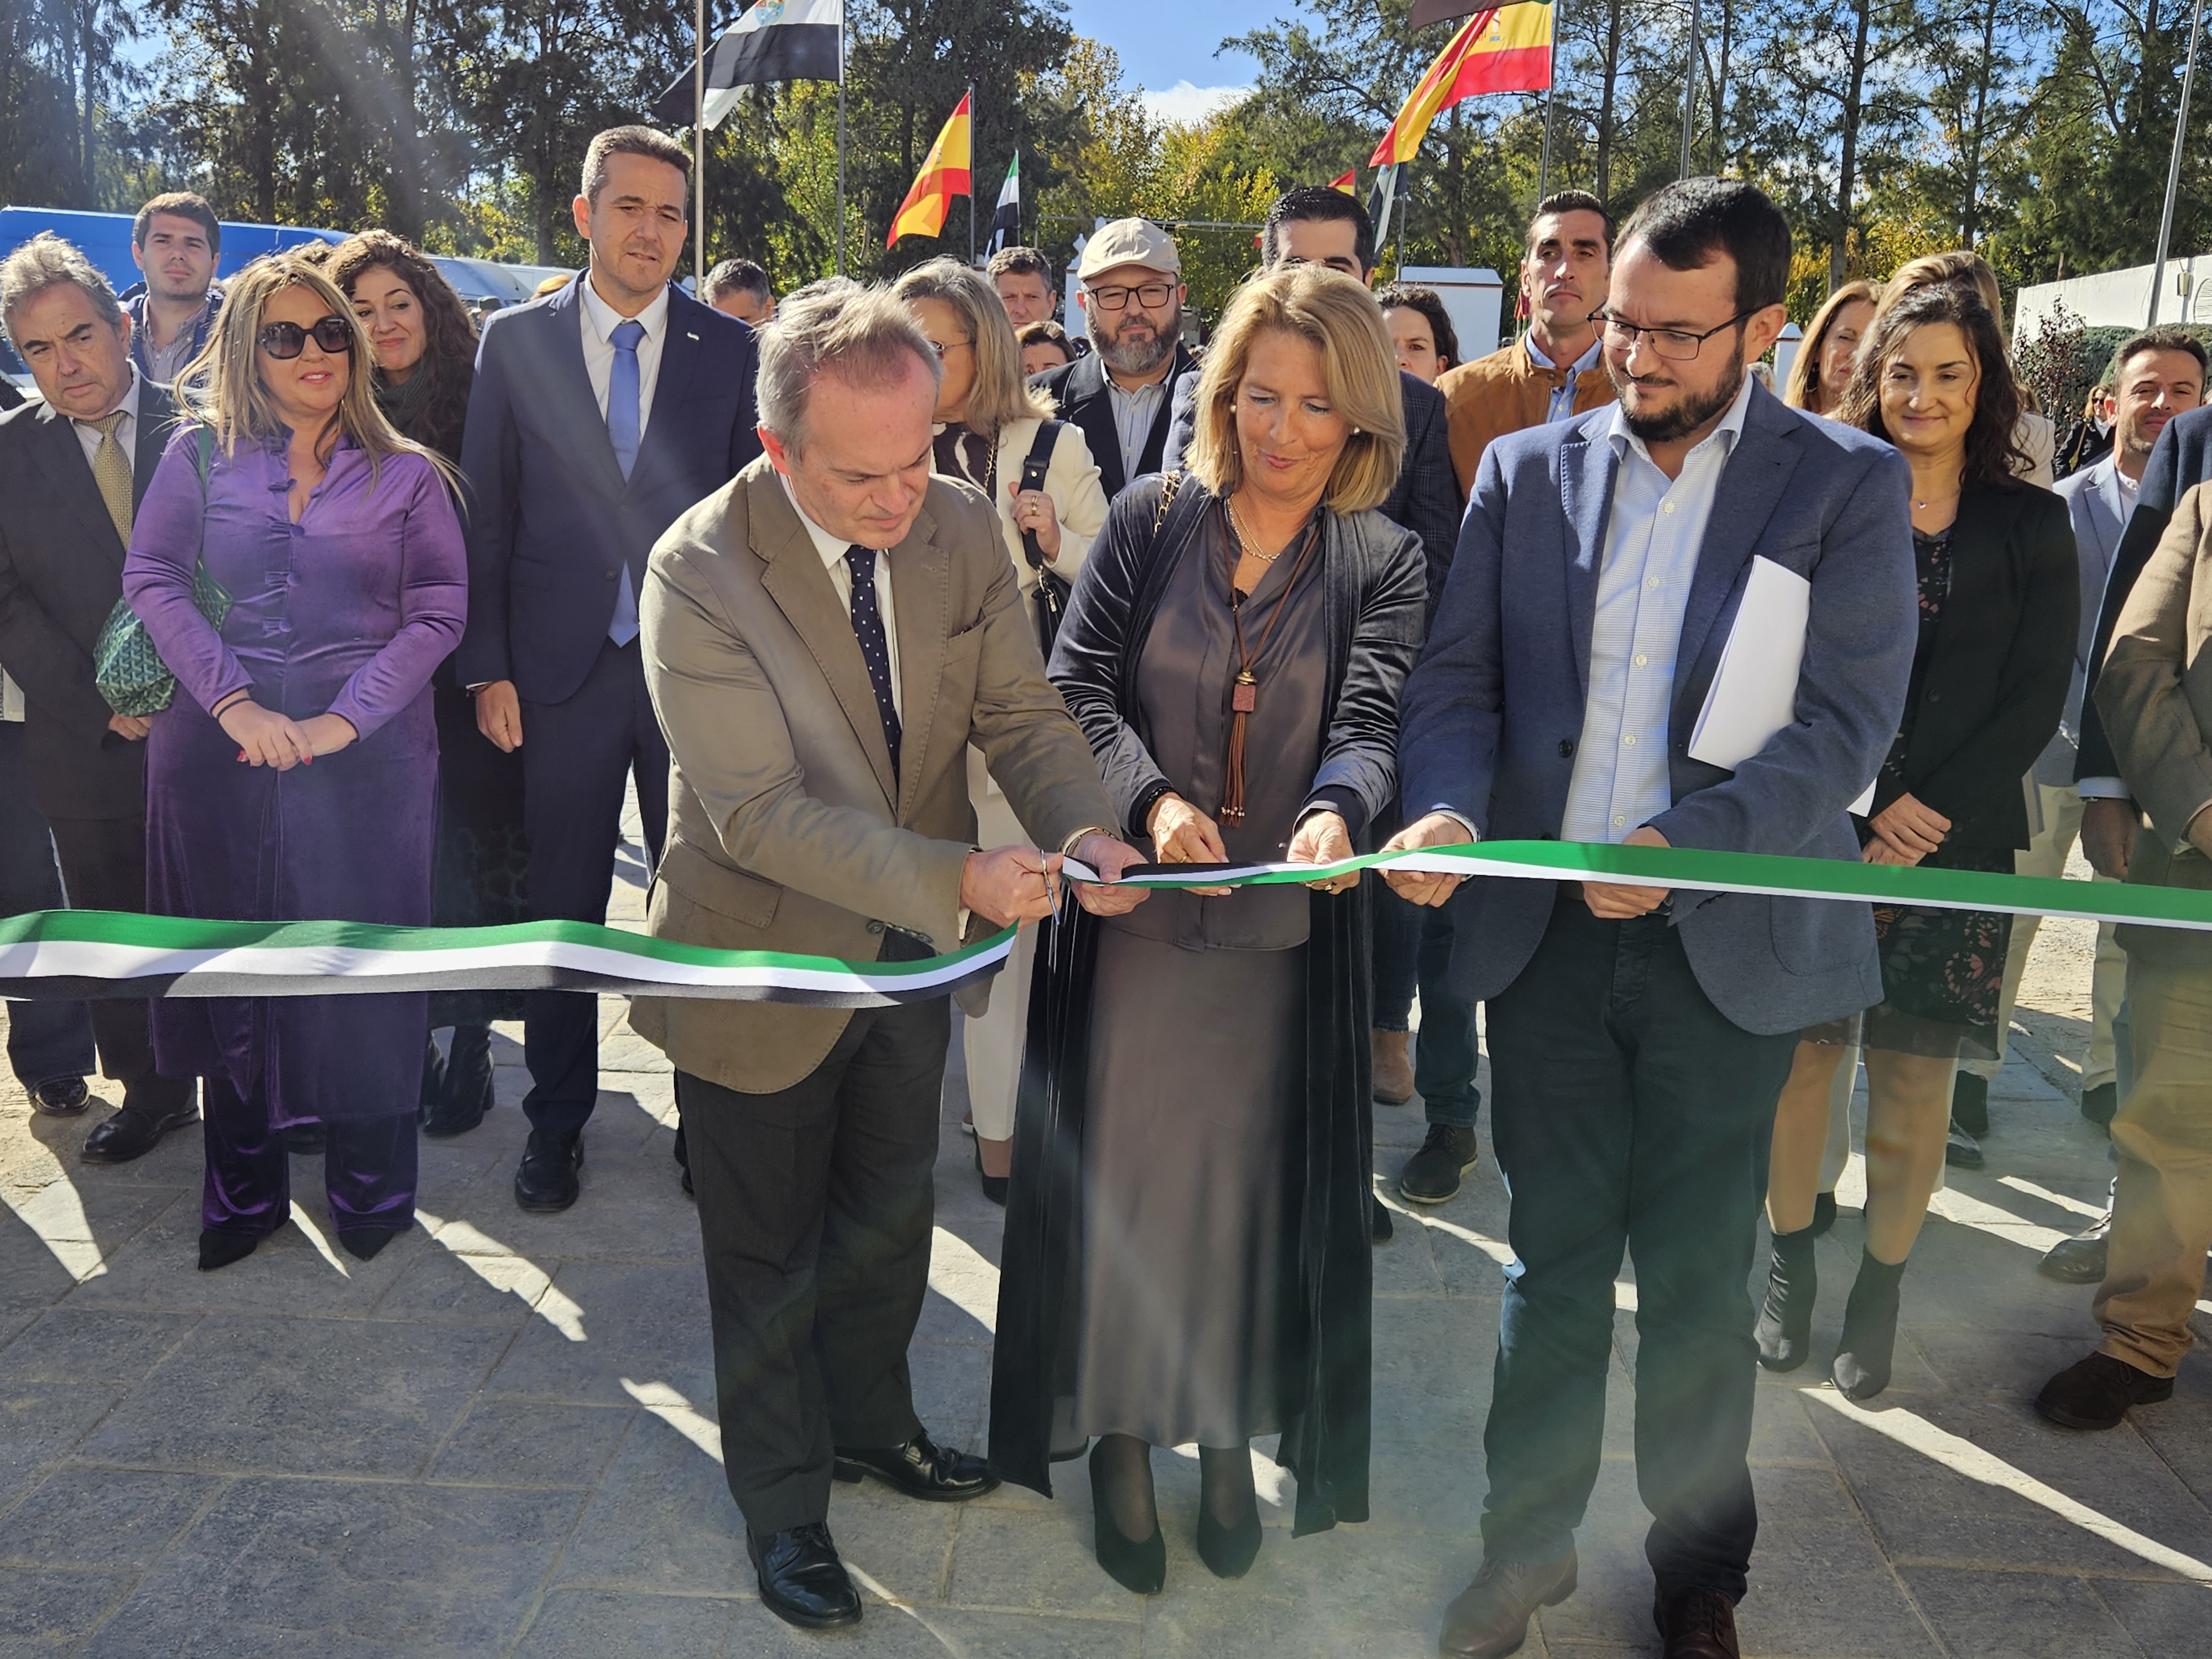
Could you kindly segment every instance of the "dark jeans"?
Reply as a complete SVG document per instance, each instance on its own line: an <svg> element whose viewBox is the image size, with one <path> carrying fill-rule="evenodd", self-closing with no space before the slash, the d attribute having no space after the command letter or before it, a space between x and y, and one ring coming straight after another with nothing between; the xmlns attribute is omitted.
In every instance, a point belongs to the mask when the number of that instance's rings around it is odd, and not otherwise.
<svg viewBox="0 0 2212 1659"><path fill-rule="evenodd" d="M139 913L146 908L145 830L143 818L55 821L52 834L71 908ZM104 1073L125 1085L125 1103L165 1116L191 1107L195 1081L190 1077L169 1078L158 1075L150 1031L149 1004L139 1000L99 1000L89 1006Z"/></svg>
<svg viewBox="0 0 2212 1659"><path fill-rule="evenodd" d="M918 1431L906 1353L927 1291L940 1093L951 1029L949 1002L942 1000L858 1012L822 1065L788 1090L744 1095L679 1070L675 1083L705 1249L719 1413L727 1482L750 1530L763 1534L826 1518L834 1449L902 1445Z"/></svg>
<svg viewBox="0 0 2212 1659"><path fill-rule="evenodd" d="M207 1078L203 1099L204 1151L203 1225L210 1231L263 1237L273 1233L290 1215L289 1160L284 1131L270 1127L267 1103L257 1088L252 1097L240 1097L226 1077ZM386 1117L327 1121L325 1170L326 1194L333 1223L340 1231L364 1228L404 1229L413 1224L418 1149L415 1115L411 1109Z"/></svg>
<svg viewBox="0 0 2212 1659"><path fill-rule="evenodd" d="M1617 1277L1626 1248L1635 1260L1638 1298L1635 1440L1639 1492L1655 1518L1645 1547L1661 1595L1699 1587L1741 1598L1758 1524L1747 1459L1756 1374L1753 1310L1747 1291L1777 1101L1794 1056L1796 1035L1753 1036L1720 1015L1698 985L1675 932L1662 915L1612 923L1591 916L1575 884L1565 884L1534 959L1489 1008L1495 1150L1512 1198L1508 1235L1516 1259L1507 1273L1492 1404L1484 1435L1490 1484L1482 1524L1486 1553L1504 1559L1548 1563L1570 1547L1599 1470Z"/></svg>
<svg viewBox="0 0 2212 1659"><path fill-rule="evenodd" d="M666 830L669 753L645 687L639 641L620 647L606 640L582 686L565 702L521 704L530 907L533 920L604 922L611 890L626 780L635 776L649 865L657 865ZM592 1111L598 1090L599 999L592 993L532 992L525 1006L525 1057L532 1081L523 1106L534 1129L563 1135L579 1133Z"/></svg>
<svg viewBox="0 0 2212 1659"><path fill-rule="evenodd" d="M48 825L30 803L23 757L23 725L18 721L0 721L0 916L64 908L64 899ZM94 1030L85 1002L73 1000L15 1000L7 1004L7 1051L10 1067L27 1093L45 1084L88 1077L94 1068Z"/></svg>
<svg viewBox="0 0 2212 1659"><path fill-rule="evenodd" d="M1399 897L1378 880L1373 913L1374 1028L1391 1031L1407 1030L1417 982L1422 1007L1422 1025L1414 1046L1415 1084L1431 1125L1473 1128L1482 1101L1476 1082L1479 1057L1475 1009L1453 990L1449 979L1454 924L1451 907L1434 908L1415 905Z"/></svg>

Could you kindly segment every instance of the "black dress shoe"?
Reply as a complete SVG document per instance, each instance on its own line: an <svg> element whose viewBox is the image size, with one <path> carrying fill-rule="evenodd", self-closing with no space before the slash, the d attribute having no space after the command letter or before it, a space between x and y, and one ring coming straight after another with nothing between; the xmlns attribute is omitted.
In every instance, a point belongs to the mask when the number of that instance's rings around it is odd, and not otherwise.
<svg viewBox="0 0 2212 1659"><path fill-rule="evenodd" d="M365 1261L372 1260L405 1229L376 1227L337 1230L337 1236L339 1245L357 1259Z"/></svg>
<svg viewBox="0 0 2212 1659"><path fill-rule="evenodd" d="M2083 1118L2101 1128L2108 1128L2117 1111L2118 1102L2116 1084L2109 1082L2084 1090L2079 1109Z"/></svg>
<svg viewBox="0 0 2212 1659"><path fill-rule="evenodd" d="M789 1624L809 1631L852 1626L861 1620L861 1602L825 1525L817 1522L764 1535L747 1532L747 1550L757 1572L761 1599L769 1610Z"/></svg>
<svg viewBox="0 0 2212 1659"><path fill-rule="evenodd" d="M981 1144L979 1137L975 1142L975 1166L983 1194L988 1200L1002 1208L1007 1204L1011 1176L993 1176L985 1171L981 1153Z"/></svg>
<svg viewBox="0 0 2212 1659"><path fill-rule="evenodd" d="M1654 1621L1663 1641L1663 1659L1741 1659L1732 1602L1722 1592L1694 1588L1654 1602Z"/></svg>
<svg viewBox="0 0 2212 1659"><path fill-rule="evenodd" d="M1149 1538L1133 1540L1122 1533L1113 1519L1107 1481L1101 1474L1100 1464L1106 1443L1104 1436L1094 1443L1089 1459L1094 1513L1094 1555L1102 1569L1126 1589L1140 1595L1156 1595L1164 1588L1166 1566L1164 1534L1156 1517Z"/></svg>
<svg viewBox="0 0 2212 1659"><path fill-rule="evenodd" d="M242 1260L254 1252L259 1241L254 1237L204 1230L198 1237L198 1269L203 1272L213 1272Z"/></svg>
<svg viewBox="0 0 2212 1659"><path fill-rule="evenodd" d="M1565 1557L1550 1564L1527 1564L1486 1559L1474 1580L1447 1608L1438 1652L1450 1659L1504 1659L1523 1646L1530 1620L1540 1607L1558 1605L1573 1595L1578 1581L1578 1557L1571 1548Z"/></svg>
<svg viewBox="0 0 2212 1659"><path fill-rule="evenodd" d="M81 1077L58 1079L40 1085L32 1093L32 1103L36 1111L43 1115L58 1116L75 1115L82 1112L89 1103L90 1094L86 1080Z"/></svg>
<svg viewBox="0 0 2212 1659"><path fill-rule="evenodd" d="M1977 1139L1954 1120L1948 1129L1945 1152L1945 1161L1948 1166L1976 1171L1984 1167L1985 1156Z"/></svg>
<svg viewBox="0 0 2212 1659"><path fill-rule="evenodd" d="M2173 1393L2173 1378L2155 1376L2112 1356L2094 1352L2049 1379L2034 1402L2036 1411L2047 1419L2075 1430L2102 1431L2118 1426L2133 1406L2166 1401Z"/></svg>
<svg viewBox="0 0 2212 1659"><path fill-rule="evenodd" d="M1423 1146L1407 1160L1398 1180L1401 1194L1413 1202L1431 1205L1443 1204L1458 1194L1465 1174L1474 1168L1480 1158L1474 1129L1431 1123L1427 1131Z"/></svg>
<svg viewBox="0 0 2212 1659"><path fill-rule="evenodd" d="M1395 1224L1389 1210L1377 1195L1370 1194L1371 1201L1370 1226L1370 1243L1378 1244L1389 1242L1395 1236Z"/></svg>
<svg viewBox="0 0 2212 1659"><path fill-rule="evenodd" d="M905 1445L885 1449L837 1449L832 1474L838 1481L854 1483L872 1474L911 1498L931 1502L963 1502L988 1494L1000 1484L981 1457L935 1446L925 1431L917 1432Z"/></svg>
<svg viewBox="0 0 2212 1659"><path fill-rule="evenodd" d="M1202 1560L1218 1578L1239 1579L1249 1571L1261 1546L1264 1532L1255 1507L1236 1527L1225 1527L1214 1519L1209 1510L1201 1503L1196 1533L1196 1547Z"/></svg>
<svg viewBox="0 0 2212 1659"><path fill-rule="evenodd" d="M435 1096L427 1095L417 1116L420 1127L428 1139L447 1139L465 1133L479 1126L494 1101L494 1071L489 1025L474 1024L454 1026L450 1054L441 1062Z"/></svg>
<svg viewBox="0 0 2212 1659"><path fill-rule="evenodd" d="M580 1192L578 1174L585 1157L580 1137L534 1130L530 1135L514 1180L514 1194L520 1208L531 1212L558 1212L574 1204Z"/></svg>
<svg viewBox="0 0 2212 1659"><path fill-rule="evenodd" d="M126 1104L108 1119L94 1128L85 1142L80 1156L88 1163L118 1164L134 1160L151 1151L166 1133L198 1122L198 1112L190 1105L166 1114Z"/></svg>
<svg viewBox="0 0 2212 1659"><path fill-rule="evenodd" d="M289 1153L295 1156L322 1156L329 1144L327 1126L319 1121L296 1123L283 1132Z"/></svg>
<svg viewBox="0 0 2212 1659"><path fill-rule="evenodd" d="M2050 1249L2038 1264L2038 1272L2045 1277L2069 1285L2100 1285L2106 1276L2112 1215L2109 1210L2093 1227L2081 1234L2063 1240Z"/></svg>

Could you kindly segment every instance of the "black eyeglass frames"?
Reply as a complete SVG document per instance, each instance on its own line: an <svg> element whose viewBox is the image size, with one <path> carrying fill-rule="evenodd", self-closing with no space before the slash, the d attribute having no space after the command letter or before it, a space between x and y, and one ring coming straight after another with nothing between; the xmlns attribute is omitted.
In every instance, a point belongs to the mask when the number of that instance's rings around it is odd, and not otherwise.
<svg viewBox="0 0 2212 1659"><path fill-rule="evenodd" d="M355 337L355 325L337 316L326 316L307 329L290 321L276 321L264 325L258 335L258 345L274 359L289 360L300 357L310 334L322 350L331 355L349 354Z"/></svg>

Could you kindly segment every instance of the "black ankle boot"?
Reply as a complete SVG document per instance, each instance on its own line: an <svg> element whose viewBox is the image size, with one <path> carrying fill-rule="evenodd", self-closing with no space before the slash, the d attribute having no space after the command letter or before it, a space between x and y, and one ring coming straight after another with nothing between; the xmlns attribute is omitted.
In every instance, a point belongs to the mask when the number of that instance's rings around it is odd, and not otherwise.
<svg viewBox="0 0 2212 1659"><path fill-rule="evenodd" d="M1802 1365L1808 1356L1810 1329L1817 1291L1815 1253L1816 1227L1810 1226L1796 1231L1773 1234L1769 1283L1755 1333L1760 1365L1771 1371L1788 1372Z"/></svg>
<svg viewBox="0 0 2212 1659"><path fill-rule="evenodd" d="M1144 1595L1158 1593L1164 1584L1165 1558L1164 1536L1156 1517L1149 1539L1131 1540L1115 1522L1106 1476L1102 1470L1102 1454L1106 1448L1103 1436L1093 1446L1089 1460L1094 1508L1094 1553L1103 1570L1130 1592Z"/></svg>
<svg viewBox="0 0 2212 1659"><path fill-rule="evenodd" d="M1885 1264L1865 1254L1848 1300L1838 1349L1831 1368L1831 1380L1846 1397L1856 1401L1872 1398L1885 1390L1891 1380L1905 1263Z"/></svg>
<svg viewBox="0 0 2212 1659"><path fill-rule="evenodd" d="M199 1235L198 1268L204 1272L216 1271L242 1260L255 1251L258 1240L253 1237L204 1230Z"/></svg>

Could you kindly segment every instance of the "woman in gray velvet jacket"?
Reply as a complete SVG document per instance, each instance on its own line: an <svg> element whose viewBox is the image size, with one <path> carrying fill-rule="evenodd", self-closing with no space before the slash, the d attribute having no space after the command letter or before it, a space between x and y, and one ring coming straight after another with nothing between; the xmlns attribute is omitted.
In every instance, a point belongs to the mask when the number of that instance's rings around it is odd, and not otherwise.
<svg viewBox="0 0 2212 1659"><path fill-rule="evenodd" d="M1202 1451L1199 1553L1220 1577L1245 1571L1261 1541L1248 1443L1280 1431L1280 1460L1297 1479L1299 1532L1367 1516L1370 1129L1366 894L1356 875L1308 884L1163 892L1113 923L1051 923L1040 943L1016 1133L993 1399L992 1462L1006 1478L1048 1491L1048 1463L1091 1440L1096 1552L1109 1574L1139 1594L1159 1589L1165 1563L1150 1478L1150 1447L1197 1442ZM1255 278L1233 303L1206 362L1190 474L1139 481L1119 499L1073 592L1049 672L1091 741L1125 835L1148 838L1160 863L1327 862L1351 854L1395 794L1397 697L1422 635L1425 584L1420 541L1371 510L1395 481L1404 439L1395 359L1377 306L1358 284L1311 265Z"/></svg>

